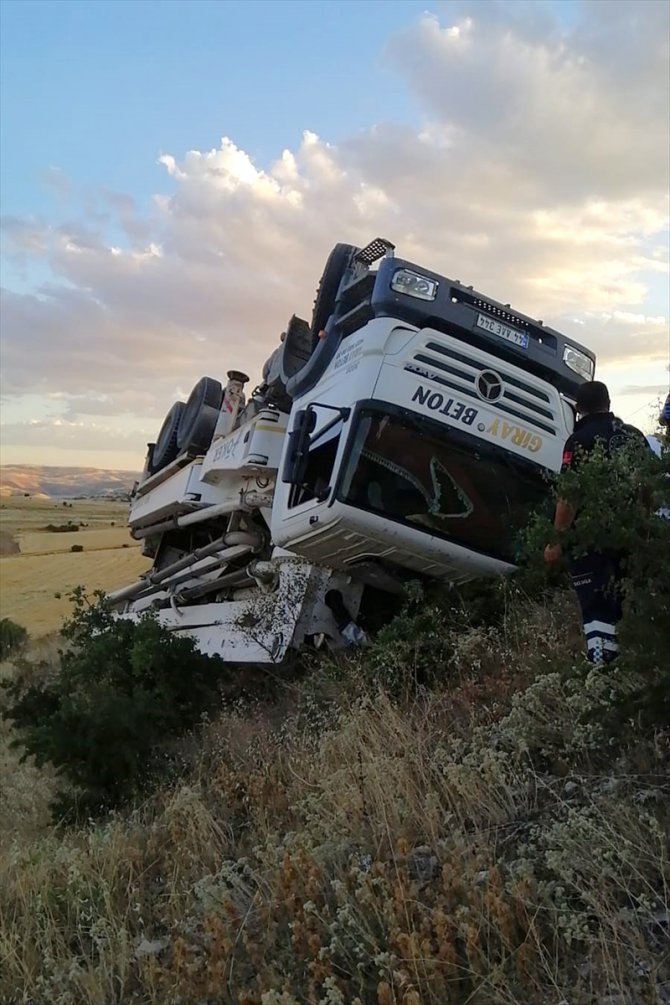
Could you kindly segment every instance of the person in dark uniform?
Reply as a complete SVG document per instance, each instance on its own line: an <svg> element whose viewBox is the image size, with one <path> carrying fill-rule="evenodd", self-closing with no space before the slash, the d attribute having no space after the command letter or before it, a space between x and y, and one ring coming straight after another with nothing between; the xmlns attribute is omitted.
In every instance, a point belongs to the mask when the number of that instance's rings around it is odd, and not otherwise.
<svg viewBox="0 0 670 1005"><path fill-rule="evenodd" d="M580 604L589 661L598 664L611 662L618 654L617 624L621 617L621 596L620 587L622 554L595 550L577 558L568 557L568 564L573 586ZM579 417L573 432L565 443L561 470L578 469L580 458L588 455L601 442L608 456L615 450L631 443L639 445L641 451L650 449L643 433L635 427L624 423L611 412L609 393L605 384L599 381L591 381L580 386L575 406ZM553 526L560 532L565 531L572 525L576 514L565 500L557 499ZM547 564L556 564L561 560L562 550L560 544L550 544L545 548L544 557Z"/></svg>

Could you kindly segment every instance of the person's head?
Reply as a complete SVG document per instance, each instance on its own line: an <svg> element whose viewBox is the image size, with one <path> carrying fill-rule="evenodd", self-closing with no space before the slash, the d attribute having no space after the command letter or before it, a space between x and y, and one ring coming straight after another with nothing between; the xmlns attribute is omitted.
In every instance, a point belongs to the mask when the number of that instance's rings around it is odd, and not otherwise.
<svg viewBox="0 0 670 1005"><path fill-rule="evenodd" d="M607 387L603 382L597 381L592 381L581 385L578 391L576 401L576 409L579 414L584 416L600 412L608 412L610 408L610 399Z"/></svg>

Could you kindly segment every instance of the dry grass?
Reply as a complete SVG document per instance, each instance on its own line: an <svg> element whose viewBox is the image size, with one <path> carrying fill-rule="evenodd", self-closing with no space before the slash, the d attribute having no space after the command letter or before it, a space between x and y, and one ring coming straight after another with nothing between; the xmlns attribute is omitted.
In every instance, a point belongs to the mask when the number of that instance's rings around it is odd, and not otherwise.
<svg viewBox="0 0 670 1005"><path fill-rule="evenodd" d="M82 585L90 592L100 589L110 592L135 578L151 564L140 555L138 543L133 541L126 527L127 504L102 500L75 500L66 507L52 499L10 499L0 507L0 527L19 544L20 554L3 556L0 560L0 614L22 624L33 637L57 630L70 611L67 595L75 586ZM49 532L43 529L50 524L59 524L85 524L76 533ZM72 544L82 545L83 553L71 553Z"/></svg>
<svg viewBox="0 0 670 1005"><path fill-rule="evenodd" d="M10 747L11 731L7 722L0 717L0 847L8 847L12 841L34 841L36 837L50 830L49 800L54 796L54 775L47 767L39 771L31 761L21 763L20 751ZM53 633L30 642L24 656L33 661L54 665L57 658L59 640L57 634ZM15 669L10 661L0 662L0 684L11 677Z"/></svg>
<svg viewBox="0 0 670 1005"><path fill-rule="evenodd" d="M3 847L0 877L0 1000L9 1005L192 1005L632 1005L659 1005L667 978L668 849L667 734L640 738L615 762L576 727L576 701L585 706L599 681L572 688L556 674L541 672L562 645L565 618L537 608L497 632L465 631L442 687L399 706L382 693L362 688L323 669L297 686L287 682L284 698L270 706L239 707L208 726L182 779L128 816L66 834L47 831Z"/></svg>

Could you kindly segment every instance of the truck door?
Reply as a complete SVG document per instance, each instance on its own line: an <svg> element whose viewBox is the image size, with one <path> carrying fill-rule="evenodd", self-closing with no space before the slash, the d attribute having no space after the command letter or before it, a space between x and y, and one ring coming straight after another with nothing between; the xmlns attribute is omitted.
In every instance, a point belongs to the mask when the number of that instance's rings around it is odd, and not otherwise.
<svg viewBox="0 0 670 1005"><path fill-rule="evenodd" d="M342 436L349 410L315 403L310 405L295 416L292 430L289 435L281 473L281 481L278 487L284 519L327 503L334 485L337 459L342 441Z"/></svg>

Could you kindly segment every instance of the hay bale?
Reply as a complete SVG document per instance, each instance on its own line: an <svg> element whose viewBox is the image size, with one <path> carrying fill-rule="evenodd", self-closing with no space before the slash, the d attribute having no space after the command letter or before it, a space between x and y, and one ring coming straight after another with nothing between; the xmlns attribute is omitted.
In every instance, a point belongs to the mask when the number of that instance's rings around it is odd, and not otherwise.
<svg viewBox="0 0 670 1005"><path fill-rule="evenodd" d="M5 531L0 531L0 555L4 556L7 555L20 554L20 549L19 544L11 534Z"/></svg>

